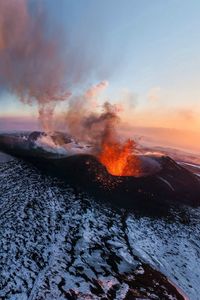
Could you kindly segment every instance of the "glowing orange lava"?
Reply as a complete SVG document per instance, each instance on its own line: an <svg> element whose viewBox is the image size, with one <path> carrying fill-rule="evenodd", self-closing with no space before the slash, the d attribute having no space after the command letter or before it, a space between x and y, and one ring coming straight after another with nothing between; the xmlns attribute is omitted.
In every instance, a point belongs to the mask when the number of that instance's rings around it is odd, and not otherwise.
<svg viewBox="0 0 200 300"><path fill-rule="evenodd" d="M106 168L109 173L116 176L135 176L139 175L140 171L140 165L139 160L137 156L133 154L133 151L135 147L135 142L132 140L128 140L123 144L122 144L118 142L105 142L103 143L101 151L98 157L100 161Z"/></svg>

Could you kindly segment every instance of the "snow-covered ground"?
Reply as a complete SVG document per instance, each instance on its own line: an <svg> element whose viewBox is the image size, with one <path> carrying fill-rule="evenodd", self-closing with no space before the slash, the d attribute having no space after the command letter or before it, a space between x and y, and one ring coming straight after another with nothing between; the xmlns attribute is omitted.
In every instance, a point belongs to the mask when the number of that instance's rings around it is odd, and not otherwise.
<svg viewBox="0 0 200 300"><path fill-rule="evenodd" d="M145 273L145 261L165 274L193 300L200 300L200 240L199 209L184 208L182 212L173 212L168 216L157 218L135 215L124 210L117 210L103 203L98 203L68 186L57 179L53 179L43 175L30 165L20 160L14 159L4 162L0 162L0 299L21 300L102 299L141 299L141 297L128 298L128 296L139 293L149 295L149 299L176 299L168 295L162 284L153 279L154 284L145 290L142 279L139 280L140 288L136 285L137 277ZM157 289L162 289L162 297L158 296ZM151 277L147 272L148 281ZM130 282L135 282L132 286Z"/></svg>
<svg viewBox="0 0 200 300"><path fill-rule="evenodd" d="M127 226L130 243L139 254L141 256L148 262L165 274L187 293L190 297L191 300L200 299L200 286L199 288L200 279L200 225L199 225L200 209L193 209L189 208L185 210L184 220L182 215L172 219L154 219L147 217L137 218L133 216L129 216L127 220Z"/></svg>

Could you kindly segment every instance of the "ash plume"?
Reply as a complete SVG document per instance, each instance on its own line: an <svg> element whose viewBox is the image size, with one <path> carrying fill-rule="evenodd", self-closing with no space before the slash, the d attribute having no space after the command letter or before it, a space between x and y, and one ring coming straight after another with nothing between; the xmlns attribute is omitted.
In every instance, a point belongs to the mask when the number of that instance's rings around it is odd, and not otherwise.
<svg viewBox="0 0 200 300"><path fill-rule="evenodd" d="M30 6L31 2L27 0L10 0L6 1L0 1L0 91L8 91L16 95L25 103L31 104L36 103L38 107L39 118L44 130L48 131L52 129L52 120L56 104L60 101L66 100L71 94L69 90L73 82L77 82L80 78L84 62L80 60L80 55L76 55L72 49L68 47L66 52L66 46L62 31L57 28L53 31L51 25L48 21L41 2L37 1L33 1L34 9L30 10Z"/></svg>
<svg viewBox="0 0 200 300"><path fill-rule="evenodd" d="M116 106L110 104L107 100L102 106L101 112L98 100L99 95L108 87L108 81L102 81L91 87L81 96L76 96L72 95L71 90L76 90L76 85L80 84L83 78L88 78L91 66L85 60L83 53L83 49L75 51L71 43L67 43L61 31L58 32L57 28L53 29L46 15L42 2L37 0L33 2L26 0L9 0L7 1L0 1L0 91L8 91L16 95L25 103L31 104L36 102L38 109L38 116L44 131L49 132L54 130L54 115L56 106L58 102L67 100L68 110L65 116L65 120L66 126L70 134L79 140L91 144L95 152L98 153L105 142L113 143L118 141L117 132L117 126L119 122L119 112ZM30 5L34 5L34 9Z"/></svg>
<svg viewBox="0 0 200 300"><path fill-rule="evenodd" d="M101 105L98 96L99 98L100 93L104 91L108 86L108 81L103 81L89 88L82 96L72 97L69 101L69 105L68 110L65 115L65 131L67 131L75 137L81 142L91 144L93 153L98 156L101 152L105 145L110 145L118 147L118 148L123 147L124 142L119 135L121 106L116 104L112 104L108 101L106 101ZM129 143L129 152L133 151L135 147L135 142Z"/></svg>
<svg viewBox="0 0 200 300"><path fill-rule="evenodd" d="M95 147L96 151L100 151L102 145L105 141L109 142L113 142L118 139L117 138L117 133L116 128L119 123L120 119L117 113L117 109L116 105L113 105L106 101L103 105L103 110L100 114L96 114L92 113L84 119L82 124L84 129L90 137L91 141Z"/></svg>
<svg viewBox="0 0 200 300"><path fill-rule="evenodd" d="M85 92L85 95L84 95L87 100L97 98L100 93L107 88L109 84L108 81L104 81L106 80L99 82L98 84L94 85Z"/></svg>
<svg viewBox="0 0 200 300"><path fill-rule="evenodd" d="M62 130L67 131L79 140L81 141L93 143L94 137L93 139L94 133L93 131L95 127L91 124L87 126L87 121L91 118L99 118L98 108L100 107L99 102L99 98L100 93L104 91L108 86L108 81L101 81L101 82L89 88L83 95L73 96L69 99L68 104L68 108L64 116L64 124Z"/></svg>
<svg viewBox="0 0 200 300"><path fill-rule="evenodd" d="M103 106L103 112L98 115L94 114L89 115L83 122L83 126L86 132L90 134L90 138L92 139L94 148L94 153L98 158L103 165L107 168L108 172L113 175L124 176L137 176L141 173L140 162L137 156L133 155L136 149L136 144L134 140L129 139L123 142L118 135L118 128L120 120L119 116L119 112L117 106L113 105L106 101Z"/></svg>
<svg viewBox="0 0 200 300"><path fill-rule="evenodd" d="M63 128L75 137L80 141L85 142L91 144L96 151L100 149L103 139L109 139L114 138L117 134L115 129L120 120L118 113L117 105L110 104L107 100L103 104L99 104L99 98L100 93L104 91L108 86L108 81L102 81L88 89L85 93L81 96L72 97L69 101L69 106L67 111L65 115L65 124L67 128Z"/></svg>

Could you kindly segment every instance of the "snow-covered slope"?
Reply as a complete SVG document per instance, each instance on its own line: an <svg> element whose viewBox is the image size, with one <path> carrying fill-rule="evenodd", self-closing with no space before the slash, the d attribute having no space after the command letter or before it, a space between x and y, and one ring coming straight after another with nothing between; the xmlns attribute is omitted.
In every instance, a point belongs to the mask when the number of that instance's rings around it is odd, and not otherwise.
<svg viewBox="0 0 200 300"><path fill-rule="evenodd" d="M173 215L168 219L156 219L136 216L124 210L117 210L87 197L57 179L53 179L41 174L30 165L19 160L15 159L10 161L0 163L0 299L21 300L26 300L99 299L183 299L174 286L170 284L166 277L152 268L148 263L165 274L188 294L192 300L200 299L200 292L198 284L200 275L199 234L198 220L199 210L186 210L188 218L181 214L176 219Z"/></svg>

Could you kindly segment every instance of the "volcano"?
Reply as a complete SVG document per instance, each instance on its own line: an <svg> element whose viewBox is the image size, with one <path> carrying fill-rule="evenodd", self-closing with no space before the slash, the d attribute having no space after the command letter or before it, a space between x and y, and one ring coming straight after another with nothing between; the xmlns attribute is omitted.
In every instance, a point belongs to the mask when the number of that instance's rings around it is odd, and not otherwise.
<svg viewBox="0 0 200 300"><path fill-rule="evenodd" d="M100 162L98 158L91 154L76 154L76 151L73 155L69 154L61 155L38 146L37 143L38 138L46 134L39 132L33 132L27 136L13 135L0 135L0 150L29 161L42 171L54 176L61 178L75 187L95 196L96 198L103 199L119 206L131 209L134 209L148 206L154 209L159 204L163 205L174 204L184 204L192 206L199 206L200 202L200 181L198 177L167 156L150 156L140 155L138 156L141 166L141 172L140 176L115 176L109 173L106 167ZM52 139L57 143L61 140L68 144L72 143L72 137L66 136L57 133L52 135Z"/></svg>
<svg viewBox="0 0 200 300"><path fill-rule="evenodd" d="M85 150L71 137L53 133L52 137L54 144L60 147L60 141L67 143L66 149L70 149L71 143L75 155L60 150L56 152L38 141L48 137L45 133L34 132L29 134L5 134L0 136L0 150L13 155L0 164L1 177L0 206L0 258L0 299L78 299L118 299L122 300L135 299L168 299L187 300L185 292L195 300L198 299L198 282L199 270L196 266L199 260L197 239L199 235L198 225L199 211L188 206L198 206L199 178L167 156L160 157L140 155L139 159L142 172L139 176L113 176L95 155L85 154ZM166 216L152 216L152 212L157 213L162 206L165 210L175 204L189 204L171 210Z"/></svg>

